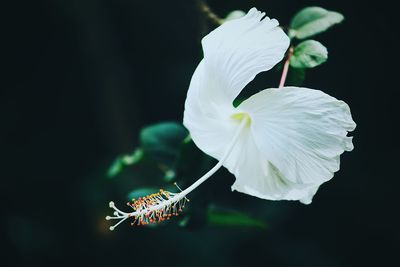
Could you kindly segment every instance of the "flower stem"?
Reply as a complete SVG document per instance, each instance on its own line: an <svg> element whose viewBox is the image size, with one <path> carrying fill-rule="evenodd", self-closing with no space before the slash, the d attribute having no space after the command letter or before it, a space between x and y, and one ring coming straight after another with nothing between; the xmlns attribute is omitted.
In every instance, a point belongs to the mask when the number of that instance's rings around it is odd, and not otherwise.
<svg viewBox="0 0 400 267"><path fill-rule="evenodd" d="M287 76L289 68L290 62L290 60L293 54L293 46L291 46L287 54L286 60L284 64L283 70L281 78L279 85L279 88L283 87L285 83Z"/></svg>

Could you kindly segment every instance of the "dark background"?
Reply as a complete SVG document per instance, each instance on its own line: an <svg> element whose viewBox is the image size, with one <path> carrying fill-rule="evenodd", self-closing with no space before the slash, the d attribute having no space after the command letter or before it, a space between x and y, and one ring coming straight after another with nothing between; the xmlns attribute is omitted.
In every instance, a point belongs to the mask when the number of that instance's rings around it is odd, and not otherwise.
<svg viewBox="0 0 400 267"><path fill-rule="evenodd" d="M267 230L210 226L188 229L170 225L153 228L133 228L123 225L113 232L107 231L108 223L102 218L109 213L107 200L126 201L120 189L124 184L119 180L107 180L104 176L109 165L118 154L131 152L138 144L138 133L143 126L165 120L181 121L185 96L191 76L202 55L200 43L201 37L213 27L198 9L195 1L183 0L160 1L102 0L39 1L4 1L2 5L2 71L0 104L2 165L1 176L1 197L2 201L0 230L2 241L0 264L4 266L91 265L240 266L390 266L397 258L399 239L395 216L399 212L397 193L399 184L398 165L398 134L396 130L398 101L395 97L399 89L394 81L397 75L398 32L394 25L398 16L389 1L358 2L350 1L249 1L207 1L215 12L222 16L235 9L247 10L254 6L279 20L281 24L288 24L293 14L303 7L315 5L344 13L346 21L315 38L328 47L330 59L324 65L308 72L304 86L321 89L350 105L354 119L358 125L354 135L355 150L342 156L341 170L332 181L322 186L311 205L306 206L293 202L277 202L263 201L235 193L233 206L265 219L269 225ZM279 74L261 74L252 85L262 84L258 89L278 85ZM229 191L234 178L222 171L223 190ZM200 188L193 202L214 185L211 180ZM126 193L134 188L124 188Z"/></svg>

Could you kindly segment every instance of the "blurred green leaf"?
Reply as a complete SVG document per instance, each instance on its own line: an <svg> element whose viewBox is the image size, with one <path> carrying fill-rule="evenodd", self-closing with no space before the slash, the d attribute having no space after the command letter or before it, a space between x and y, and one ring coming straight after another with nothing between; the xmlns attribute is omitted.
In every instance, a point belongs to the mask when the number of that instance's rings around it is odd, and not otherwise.
<svg viewBox="0 0 400 267"><path fill-rule="evenodd" d="M136 164L142 160L144 155L143 149L139 148L138 148L131 154L120 156L116 158L108 170L107 175L109 178L113 178L119 174L123 171L124 167Z"/></svg>
<svg viewBox="0 0 400 267"><path fill-rule="evenodd" d="M109 169L108 168L107 176L110 178L114 177L121 173L123 169L123 164L121 160L121 157L117 157L111 165Z"/></svg>
<svg viewBox="0 0 400 267"><path fill-rule="evenodd" d="M128 199L138 199L139 197L143 197L151 194L159 192L160 189L155 188L151 187L144 187L142 188L138 188L131 191L128 195Z"/></svg>
<svg viewBox="0 0 400 267"><path fill-rule="evenodd" d="M140 142L145 153L149 154L150 156L158 162L163 163L169 166L173 165L179 152L180 147L185 139L188 135L188 131L180 124L172 122L163 122L153 125L149 126L143 129L140 134Z"/></svg>
<svg viewBox="0 0 400 267"><path fill-rule="evenodd" d="M144 154L143 150L141 148L137 148L131 155L126 155L121 158L121 162L125 165L132 165L137 163L143 158Z"/></svg>
<svg viewBox="0 0 400 267"><path fill-rule="evenodd" d="M176 176L176 174L174 170L170 169L166 171L164 175L164 181L167 182L171 182L175 180Z"/></svg>
<svg viewBox="0 0 400 267"><path fill-rule="evenodd" d="M225 17L224 22L240 18L246 15L246 13L244 11L240 10L235 10L231 12Z"/></svg>
<svg viewBox="0 0 400 267"><path fill-rule="evenodd" d="M178 225L181 227L186 227L188 223L190 220L190 216L188 215L186 216L181 220L178 222Z"/></svg>
<svg viewBox="0 0 400 267"><path fill-rule="evenodd" d="M183 141L183 144L187 144L191 142L192 140L191 136L189 133Z"/></svg>
<svg viewBox="0 0 400 267"><path fill-rule="evenodd" d="M246 214L236 211L222 209L211 206L208 210L207 215L208 219L208 223L214 225L228 226L249 227L257 228L266 229L267 225L264 221L254 218Z"/></svg>
<svg viewBox="0 0 400 267"><path fill-rule="evenodd" d="M323 46L320 42L313 40L302 41L298 46L295 47L294 52L290 60L290 66L297 68L313 68L323 63L327 60L328 56L328 52L325 46Z"/></svg>
<svg viewBox="0 0 400 267"><path fill-rule="evenodd" d="M320 7L307 7L298 12L293 18L290 24L289 37L295 37L299 39L304 39L325 31L335 24L342 22L344 18L344 16L338 12L330 11Z"/></svg>

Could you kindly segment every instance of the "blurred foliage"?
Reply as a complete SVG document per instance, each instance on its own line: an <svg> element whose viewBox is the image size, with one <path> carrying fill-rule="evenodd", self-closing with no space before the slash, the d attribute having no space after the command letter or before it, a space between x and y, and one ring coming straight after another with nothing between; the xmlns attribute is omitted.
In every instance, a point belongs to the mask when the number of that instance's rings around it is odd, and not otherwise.
<svg viewBox="0 0 400 267"><path fill-rule="evenodd" d="M175 177L175 172L173 169L180 154L181 145L190 142L190 137L186 129L180 124L172 122L163 122L143 128L140 133L140 148L135 149L131 154L123 155L117 157L108 170L108 177L115 177L123 171L125 167L137 164L145 157L147 157L156 162L158 168L164 172L166 181L172 181Z"/></svg>
<svg viewBox="0 0 400 267"><path fill-rule="evenodd" d="M160 189L151 187L152 188L139 188L135 189L129 193L128 198L129 199L136 199L143 196L149 195L153 193L158 191Z"/></svg>
<svg viewBox="0 0 400 267"><path fill-rule="evenodd" d="M173 167L179 154L180 147L185 139L188 135L187 130L180 124L172 122L164 122L156 124L143 128L140 134L140 143L143 151L159 163L164 164L169 167Z"/></svg>
<svg viewBox="0 0 400 267"><path fill-rule="evenodd" d="M119 173L123 171L124 167L133 165L138 163L143 159L144 153L143 149L139 148L135 150L134 150L132 154L122 155L124 156L117 157L115 161L113 162L108 171L107 176L111 178L118 175Z"/></svg>
<svg viewBox="0 0 400 267"><path fill-rule="evenodd" d="M208 223L212 225L228 226L247 227L253 227L263 229L267 229L267 223L262 220L254 218L246 214L233 210L219 208L215 206L209 206L207 214Z"/></svg>

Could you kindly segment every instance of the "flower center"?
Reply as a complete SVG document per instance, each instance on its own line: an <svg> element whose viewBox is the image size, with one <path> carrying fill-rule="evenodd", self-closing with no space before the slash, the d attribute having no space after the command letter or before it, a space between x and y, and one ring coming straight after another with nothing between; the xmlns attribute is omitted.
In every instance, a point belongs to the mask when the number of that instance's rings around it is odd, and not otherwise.
<svg viewBox="0 0 400 267"><path fill-rule="evenodd" d="M246 120L246 125L244 125L248 127L250 126L252 121L250 115L248 113L244 112L238 112L240 113L236 113L232 115L231 114L231 118L235 120L235 121L242 122L245 118Z"/></svg>

